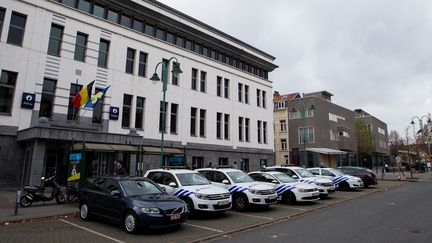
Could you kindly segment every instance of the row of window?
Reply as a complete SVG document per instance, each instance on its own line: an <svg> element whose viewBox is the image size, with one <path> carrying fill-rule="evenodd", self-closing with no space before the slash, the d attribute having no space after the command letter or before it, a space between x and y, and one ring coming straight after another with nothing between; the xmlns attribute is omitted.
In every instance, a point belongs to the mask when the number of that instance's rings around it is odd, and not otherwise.
<svg viewBox="0 0 432 243"><path fill-rule="evenodd" d="M303 110L294 111L290 111L289 114L289 119L297 119L302 118L313 117L314 111L313 109L301 109Z"/></svg>
<svg viewBox="0 0 432 243"><path fill-rule="evenodd" d="M342 120L345 121L345 117L340 116L332 113L329 113L329 120L331 121L338 122L338 120Z"/></svg>
<svg viewBox="0 0 432 243"><path fill-rule="evenodd" d="M255 66L250 64L239 58L237 58L213 47L209 44L194 40L184 33L178 33L168 30L164 27L153 23L138 16L133 16L106 5L98 1L90 0L58 0L56 1L71 7L76 8L82 11L121 25L139 32L159 39L177 46L194 52L220 62L261 77L268 80L268 72Z"/></svg>

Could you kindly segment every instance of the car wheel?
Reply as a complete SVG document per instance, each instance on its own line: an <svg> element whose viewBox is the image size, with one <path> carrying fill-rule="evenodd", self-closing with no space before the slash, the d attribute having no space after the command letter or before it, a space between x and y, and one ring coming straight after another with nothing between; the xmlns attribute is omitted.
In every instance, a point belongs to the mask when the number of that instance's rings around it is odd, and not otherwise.
<svg viewBox="0 0 432 243"><path fill-rule="evenodd" d="M320 194L320 199L324 199L328 197L328 194Z"/></svg>
<svg viewBox="0 0 432 243"><path fill-rule="evenodd" d="M286 204L292 204L296 203L296 197L294 193L290 191L288 191L284 193L282 198L282 202Z"/></svg>
<svg viewBox="0 0 432 243"><path fill-rule="evenodd" d="M186 198L182 200L186 203L186 204L188 212L191 214L195 211L193 202L192 201L190 198Z"/></svg>
<svg viewBox="0 0 432 243"><path fill-rule="evenodd" d="M233 203L234 208L240 211L242 211L246 209L248 205L248 200L246 196L247 195L241 194L237 194L233 199L234 202Z"/></svg>
<svg viewBox="0 0 432 243"><path fill-rule="evenodd" d="M63 193L61 192L59 192L56 197L55 199L58 205L59 204L63 204L65 201L65 197Z"/></svg>
<svg viewBox="0 0 432 243"><path fill-rule="evenodd" d="M31 205L33 201L34 200L29 199L27 195L28 194L24 195L20 198L20 205L23 207L27 207L31 206Z"/></svg>
<svg viewBox="0 0 432 243"><path fill-rule="evenodd" d="M131 233L136 233L138 229L138 220L136 214L132 212L127 212L124 218L124 228L126 232Z"/></svg>
<svg viewBox="0 0 432 243"><path fill-rule="evenodd" d="M344 181L345 182L341 182L338 187L339 187L340 190L344 191L348 191L350 190L350 186L349 186L348 182Z"/></svg>
<svg viewBox="0 0 432 243"><path fill-rule="evenodd" d="M80 207L80 218L84 221L88 221L90 218L90 212L87 202L83 202Z"/></svg>

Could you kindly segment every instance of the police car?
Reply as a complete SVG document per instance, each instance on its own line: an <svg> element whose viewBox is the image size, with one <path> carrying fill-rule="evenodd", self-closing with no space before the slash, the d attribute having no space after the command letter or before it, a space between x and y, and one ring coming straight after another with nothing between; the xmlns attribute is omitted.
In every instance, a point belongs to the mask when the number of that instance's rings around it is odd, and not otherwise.
<svg viewBox="0 0 432 243"><path fill-rule="evenodd" d="M314 175L309 171L301 167L290 166L290 167L277 166L273 166L271 167L267 167L266 166L265 171L277 171L282 172L295 179L299 181L304 183L311 184L317 187L320 193L320 198L324 198L335 191L335 187L333 183L330 179L326 179L317 177Z"/></svg>
<svg viewBox="0 0 432 243"><path fill-rule="evenodd" d="M144 176L152 180L165 189L168 194L174 195L179 197L187 204L188 208L191 212L198 211L225 211L231 208L232 202L232 198L228 190L219 187L211 184L206 178L199 173L191 170L183 169L156 169L147 171Z"/></svg>
<svg viewBox="0 0 432 243"><path fill-rule="evenodd" d="M284 203L291 203L309 201L314 201L319 200L319 191L315 186L297 181L284 173L275 171L270 171L266 172L254 172L248 173L252 178L257 181L267 182L275 184L275 189L278 195L278 200Z"/></svg>
<svg viewBox="0 0 432 243"><path fill-rule="evenodd" d="M331 179L337 188L341 189L342 190L348 190L352 189L363 188L363 182L361 178L349 175L342 172L336 169L332 168L308 168L309 171L313 174L319 177Z"/></svg>
<svg viewBox="0 0 432 243"><path fill-rule="evenodd" d="M203 175L215 185L227 189L232 194L233 202L233 207L238 210L245 210L250 205L269 205L277 203L277 195L274 189L274 185L267 183L254 181L251 177L244 172L238 169L220 168L216 169L207 168L195 170Z"/></svg>

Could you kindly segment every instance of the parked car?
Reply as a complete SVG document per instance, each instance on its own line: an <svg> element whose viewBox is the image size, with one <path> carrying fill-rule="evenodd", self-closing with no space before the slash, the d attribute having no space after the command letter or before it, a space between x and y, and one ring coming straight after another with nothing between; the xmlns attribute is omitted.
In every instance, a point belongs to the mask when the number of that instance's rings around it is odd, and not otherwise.
<svg viewBox="0 0 432 243"><path fill-rule="evenodd" d="M177 197L169 195L160 187L155 183L145 178L139 177L132 178L108 177L91 177L86 180L80 188L79 193L79 197L80 219L87 220L93 216L99 216L114 222L121 223L124 229L129 233L135 233L141 228L158 228L179 225L186 220L188 213L186 204Z"/></svg>
<svg viewBox="0 0 432 243"><path fill-rule="evenodd" d="M231 208L232 203L232 199L229 191L212 184L203 176L199 173L195 171L184 169L156 169L147 171L144 176L152 180L165 189L168 194L178 196L187 204L188 208L191 212L203 211L212 212L223 212Z"/></svg>
<svg viewBox="0 0 432 243"><path fill-rule="evenodd" d="M206 168L196 170L210 180L213 184L226 189L232 194L233 202L233 207L238 210L245 210L251 205L262 205L266 206L277 203L277 195L272 184L254 181L251 177L244 172L238 169L222 168L214 169Z"/></svg>
<svg viewBox="0 0 432 243"><path fill-rule="evenodd" d="M361 178L363 182L365 188L369 187L371 185L377 185L378 183L376 175L372 170L363 167L345 166L339 166L341 167L337 167L337 169L346 174L347 174Z"/></svg>
<svg viewBox="0 0 432 243"><path fill-rule="evenodd" d="M285 174L285 173L274 171L270 171L266 172L254 172L248 173L254 180L264 182L271 183L275 185L275 189L278 195L278 201L285 203L290 203L303 202L314 201L319 200L319 192L317 188L313 185L308 184L300 182Z"/></svg>
<svg viewBox="0 0 432 243"><path fill-rule="evenodd" d="M271 167L267 167L266 166L265 171L277 171L282 172L295 179L301 182L315 185L318 189L320 193L320 198L324 198L335 191L335 187L332 181L331 180L317 177L314 175L309 171L301 167L294 166L290 167L277 166L273 166Z"/></svg>
<svg viewBox="0 0 432 243"><path fill-rule="evenodd" d="M337 188L341 190L349 190L354 189L363 188L364 185L362 179L358 177L352 176L344 173L339 170L332 168L325 168L317 167L315 168L310 168L306 169L308 170L313 174L319 177L330 179L331 179Z"/></svg>

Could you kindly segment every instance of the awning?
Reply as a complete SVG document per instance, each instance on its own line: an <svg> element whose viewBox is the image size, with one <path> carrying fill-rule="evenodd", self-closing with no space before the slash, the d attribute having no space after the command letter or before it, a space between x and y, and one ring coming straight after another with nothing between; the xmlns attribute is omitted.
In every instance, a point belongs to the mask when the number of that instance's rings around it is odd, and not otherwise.
<svg viewBox="0 0 432 243"><path fill-rule="evenodd" d="M340 154L347 154L347 152L339 150L332 149L328 148L306 148L307 151L315 152L317 153L333 155Z"/></svg>
<svg viewBox="0 0 432 243"><path fill-rule="evenodd" d="M145 154L156 154L160 153L160 147L143 147L143 150Z"/></svg>
<svg viewBox="0 0 432 243"><path fill-rule="evenodd" d="M138 150L139 149L135 146L129 145L123 145L113 144L108 145L113 149L111 150L118 151L122 151L137 152Z"/></svg>
<svg viewBox="0 0 432 243"><path fill-rule="evenodd" d="M143 149L145 154L160 154L161 147L150 147L144 146ZM182 149L174 148L170 148L164 147L164 154L184 154L184 151Z"/></svg>
<svg viewBox="0 0 432 243"><path fill-rule="evenodd" d="M105 144L87 143L85 143L85 150L93 150L106 151L110 151L113 149L109 146L111 145ZM83 144L81 143L77 143L73 145L73 150L82 150L83 148Z"/></svg>

